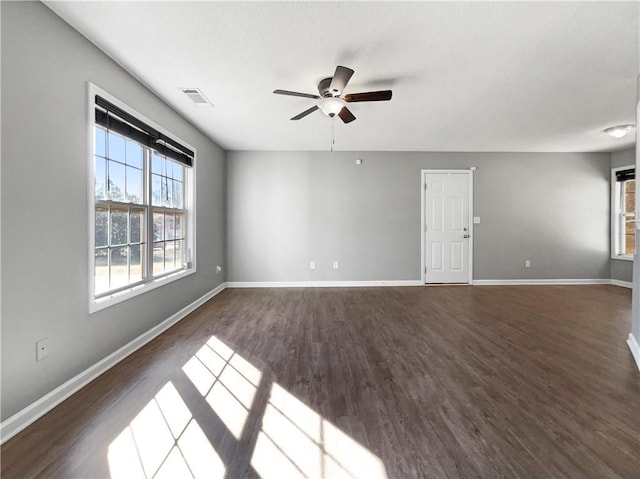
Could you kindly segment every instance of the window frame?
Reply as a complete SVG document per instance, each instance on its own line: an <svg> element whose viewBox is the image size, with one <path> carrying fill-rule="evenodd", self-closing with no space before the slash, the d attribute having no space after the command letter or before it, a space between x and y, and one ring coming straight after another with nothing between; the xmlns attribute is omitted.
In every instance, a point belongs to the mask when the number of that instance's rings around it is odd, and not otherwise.
<svg viewBox="0 0 640 479"><path fill-rule="evenodd" d="M626 170L635 169L635 165L627 165L629 166L616 167L611 169L611 194L610 209L611 219L610 223L611 237L610 247L611 255L611 259L627 261L633 261L634 256L620 252L622 243L623 229L621 220L622 216L621 200L623 196L621 186L623 182L616 181L616 172ZM634 221L634 231L637 233ZM637 213L636 218L637 221Z"/></svg>
<svg viewBox="0 0 640 479"><path fill-rule="evenodd" d="M196 166L197 150L191 145L167 130L96 85L88 81L88 130L87 134L88 188L88 242L86 243L88 263L88 305L90 314L101 310L196 273L196 229L195 225L196 211ZM148 278L96 298L95 289L95 227L97 203L95 199L95 95L100 96L167 136L176 140L194 152L193 166L184 168L183 186L184 190L184 223L186 266L181 269L154 277L150 274ZM145 240L149 257L153 247L153 235L150 222L152 218L145 217ZM163 207L155 206L150 203L144 207L151 217L155 209L166 209ZM151 175L149 170L143 179L145 186L145 195ZM121 206L136 207L138 206L128 203L112 202L116 208Z"/></svg>

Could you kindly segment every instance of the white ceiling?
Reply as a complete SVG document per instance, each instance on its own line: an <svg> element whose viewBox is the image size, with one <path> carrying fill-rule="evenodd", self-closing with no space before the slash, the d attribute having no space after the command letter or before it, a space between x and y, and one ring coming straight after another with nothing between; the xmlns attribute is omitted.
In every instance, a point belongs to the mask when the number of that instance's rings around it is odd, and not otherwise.
<svg viewBox="0 0 640 479"><path fill-rule="evenodd" d="M601 132L607 126L635 122L636 80L639 70L639 2L264 2L45 2L49 7L225 149L240 150L329 150L332 121L318 111L297 122L288 119L314 105L314 100L271 94L275 88L314 93L320 79L331 76L338 63L356 71L345 93L393 89L392 101L349 105L357 120L347 125L335 120L335 148L341 150L423 151L612 151L634 145L633 135L618 141ZM195 107L178 88L197 87L213 102L214 108Z"/></svg>

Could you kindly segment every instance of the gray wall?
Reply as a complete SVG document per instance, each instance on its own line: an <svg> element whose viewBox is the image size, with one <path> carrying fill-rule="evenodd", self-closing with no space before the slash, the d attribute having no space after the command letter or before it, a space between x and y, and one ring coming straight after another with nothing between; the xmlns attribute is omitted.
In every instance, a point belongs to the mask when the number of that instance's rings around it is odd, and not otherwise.
<svg viewBox="0 0 640 479"><path fill-rule="evenodd" d="M614 279L628 282L632 282L633 268L633 262L625 260L611 259L610 274L611 279ZM635 165L635 148L628 149L611 153L611 168Z"/></svg>
<svg viewBox="0 0 640 479"><path fill-rule="evenodd" d="M633 268L633 261L623 260L611 259L610 271L610 275L611 279L623 281L631 283L632 282Z"/></svg>
<svg viewBox="0 0 640 479"><path fill-rule="evenodd" d="M215 274L215 264L223 264L226 256L226 202L224 152L178 115L43 5L39 3L1 2L2 66L2 247L2 420L7 418L225 281L223 274ZM88 315L88 231L87 164L88 80L93 82L197 148L197 273L94 314ZM50 356L41 362L35 362L35 342L42 338L49 338Z"/></svg>
<svg viewBox="0 0 640 479"><path fill-rule="evenodd" d="M228 153L228 281L314 281L419 280L421 275L420 216L420 170L430 168L466 168L477 166L474 185L475 216L481 216L481 224L475 226L474 261L474 279L609 279L609 235L610 155L606 153L434 153L382 152L263 152L236 151ZM340 270L331 270L330 263L339 260ZM524 259L532 259L532 268L524 269ZM317 270L308 269L311 260L317 262ZM357 157L365 161L360 167L354 163Z"/></svg>

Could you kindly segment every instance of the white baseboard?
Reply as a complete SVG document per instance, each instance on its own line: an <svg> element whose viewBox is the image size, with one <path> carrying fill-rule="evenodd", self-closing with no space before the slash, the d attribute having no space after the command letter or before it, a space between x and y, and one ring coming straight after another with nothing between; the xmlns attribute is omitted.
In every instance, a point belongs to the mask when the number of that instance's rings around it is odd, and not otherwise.
<svg viewBox="0 0 640 479"><path fill-rule="evenodd" d="M320 287L381 287L420 286L424 286L420 280L391 280L387 281L309 281L263 282L227 282L227 288L287 288Z"/></svg>
<svg viewBox="0 0 640 479"><path fill-rule="evenodd" d="M632 289L633 287L633 283L631 282L613 279L611 279L610 282L611 285L613 285L627 288Z"/></svg>
<svg viewBox="0 0 640 479"><path fill-rule="evenodd" d="M0 425L0 445L41 417L63 401L103 373L149 342L226 288L225 282L183 308L162 322L69 380L4 421Z"/></svg>
<svg viewBox="0 0 640 479"><path fill-rule="evenodd" d="M387 281L268 281L246 282L227 282L227 288L292 288L315 287L380 287L425 286L420 280L391 280ZM500 280L494 279L486 280L473 280L472 285L584 285L609 284L628 288L632 288L632 283L624 281L612 279L518 279Z"/></svg>
<svg viewBox="0 0 640 479"><path fill-rule="evenodd" d="M562 285L611 284L611 280L607 279L522 279L500 280L474 280L473 285Z"/></svg>
<svg viewBox="0 0 640 479"><path fill-rule="evenodd" d="M630 333L628 337L627 342L639 371L640 371L640 347L634 336Z"/></svg>

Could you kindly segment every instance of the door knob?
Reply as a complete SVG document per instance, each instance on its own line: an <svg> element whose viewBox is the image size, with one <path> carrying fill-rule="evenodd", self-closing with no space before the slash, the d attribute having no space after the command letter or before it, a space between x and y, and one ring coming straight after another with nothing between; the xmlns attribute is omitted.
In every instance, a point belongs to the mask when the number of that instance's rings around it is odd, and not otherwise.
<svg viewBox="0 0 640 479"><path fill-rule="evenodd" d="M470 237L470 235L465 233L463 236L464 239L465 237L465 239Z"/></svg>

